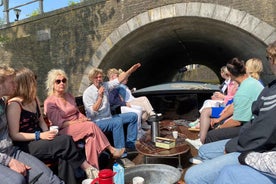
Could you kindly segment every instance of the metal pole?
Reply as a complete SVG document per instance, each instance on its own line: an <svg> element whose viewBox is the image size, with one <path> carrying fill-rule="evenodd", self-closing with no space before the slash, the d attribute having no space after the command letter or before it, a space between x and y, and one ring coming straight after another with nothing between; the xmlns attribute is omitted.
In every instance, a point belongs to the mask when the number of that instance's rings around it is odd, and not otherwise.
<svg viewBox="0 0 276 184"><path fill-rule="evenodd" d="M44 13L43 6L43 0L40 0L39 3L40 14L43 14Z"/></svg>
<svg viewBox="0 0 276 184"><path fill-rule="evenodd" d="M4 4L4 12L5 16L4 14L5 22L7 25L9 22L9 0L3 0Z"/></svg>

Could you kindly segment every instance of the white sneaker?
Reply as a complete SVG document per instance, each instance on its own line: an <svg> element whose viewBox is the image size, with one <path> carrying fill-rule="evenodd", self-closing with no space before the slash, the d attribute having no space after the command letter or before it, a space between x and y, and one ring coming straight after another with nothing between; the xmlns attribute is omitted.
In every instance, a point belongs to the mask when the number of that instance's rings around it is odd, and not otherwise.
<svg viewBox="0 0 276 184"><path fill-rule="evenodd" d="M199 164L203 162L201 158L198 156L192 158L191 159L190 157L189 162L195 164Z"/></svg>
<svg viewBox="0 0 276 184"><path fill-rule="evenodd" d="M188 123L189 127L194 127L198 124L200 120L198 119L194 120L196 121L190 122L189 125Z"/></svg>
<svg viewBox="0 0 276 184"><path fill-rule="evenodd" d="M200 139L197 139L193 140L186 138L188 139L185 139L186 142L190 144L190 145L194 147L198 150L200 147L201 145L202 147L202 141L201 143Z"/></svg>

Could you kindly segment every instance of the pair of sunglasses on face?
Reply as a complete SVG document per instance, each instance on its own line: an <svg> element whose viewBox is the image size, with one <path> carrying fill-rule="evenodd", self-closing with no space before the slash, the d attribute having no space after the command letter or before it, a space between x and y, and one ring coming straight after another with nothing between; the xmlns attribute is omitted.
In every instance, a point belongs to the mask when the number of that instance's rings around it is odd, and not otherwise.
<svg viewBox="0 0 276 184"><path fill-rule="evenodd" d="M61 80L59 79L58 78L55 82L56 84L60 84L61 82L65 84L67 81L67 79L65 78Z"/></svg>

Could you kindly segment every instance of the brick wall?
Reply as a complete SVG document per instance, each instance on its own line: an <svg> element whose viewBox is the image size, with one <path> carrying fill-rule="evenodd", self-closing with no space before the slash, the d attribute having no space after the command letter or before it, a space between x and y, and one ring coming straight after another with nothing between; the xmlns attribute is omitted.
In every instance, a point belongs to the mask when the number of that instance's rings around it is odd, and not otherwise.
<svg viewBox="0 0 276 184"><path fill-rule="evenodd" d="M120 25L135 16L147 10L164 5L181 2L193 2L186 0L113 0L108 1L98 0L82 2L75 6L65 8L41 15L16 22L2 27L0 31L0 35L8 40L0 48L0 57L1 63L5 63L17 68L20 67L28 67L35 71L38 75L38 80L39 96L43 101L46 96L44 82L48 71L53 68L63 68L70 77L69 89L75 96L78 92L79 86L83 73L95 51L109 34ZM245 1L235 0L201 0L196 2L212 3L216 3L243 11L249 13L276 28L276 13L275 9L276 5L274 0L249 0Z"/></svg>

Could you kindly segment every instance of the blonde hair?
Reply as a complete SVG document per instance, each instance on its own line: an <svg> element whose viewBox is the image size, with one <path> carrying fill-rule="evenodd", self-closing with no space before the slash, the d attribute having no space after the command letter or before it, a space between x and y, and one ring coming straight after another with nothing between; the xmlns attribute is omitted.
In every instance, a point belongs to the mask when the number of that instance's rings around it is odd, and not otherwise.
<svg viewBox="0 0 276 184"><path fill-rule="evenodd" d="M257 58L253 58L246 61L246 73L247 73L252 77L258 80L260 79L260 75L263 70L263 65L261 60Z"/></svg>
<svg viewBox="0 0 276 184"><path fill-rule="evenodd" d="M10 98L16 97L20 97L23 99L22 102L23 104L27 104L32 102L36 98L37 94L37 84L35 74L30 69L26 68L19 69L21 70L16 71L16 74L15 81L17 85L16 89L14 93Z"/></svg>
<svg viewBox="0 0 276 184"><path fill-rule="evenodd" d="M48 72L48 74L47 79L45 83L47 91L48 96L51 96L54 92L54 84L58 75L62 76L67 79L67 84L65 84L66 88L65 90L69 89L68 88L68 78L66 74L63 70L59 69L53 69Z"/></svg>
<svg viewBox="0 0 276 184"><path fill-rule="evenodd" d="M104 78L104 74L102 69L97 68L93 68L89 71L88 76L89 79L92 83L93 81L93 80L98 74L102 74Z"/></svg>
<svg viewBox="0 0 276 184"><path fill-rule="evenodd" d="M15 71L14 69L10 67L5 65L1 65L0 68L0 84L4 83L7 77L11 76L15 76Z"/></svg>
<svg viewBox="0 0 276 184"><path fill-rule="evenodd" d="M120 71L115 68L112 68L108 70L107 73L108 78L110 79L113 74L114 76L114 74L119 76L120 73L118 72Z"/></svg>

